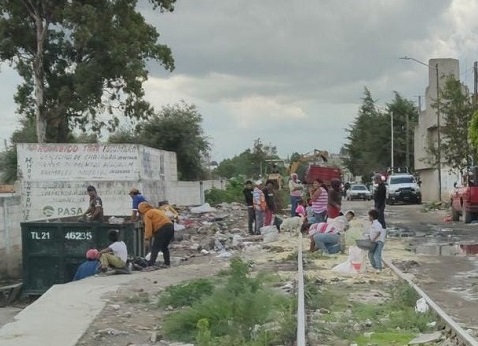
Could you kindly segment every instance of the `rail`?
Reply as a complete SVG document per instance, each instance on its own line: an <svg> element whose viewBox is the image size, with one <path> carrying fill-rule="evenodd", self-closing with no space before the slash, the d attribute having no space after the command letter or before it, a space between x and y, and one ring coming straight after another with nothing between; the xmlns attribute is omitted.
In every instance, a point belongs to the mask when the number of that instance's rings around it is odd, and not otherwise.
<svg viewBox="0 0 478 346"><path fill-rule="evenodd" d="M470 335L461 327L444 311L421 289L408 277L387 259L383 259L384 263L396 273L399 277L407 282L421 297L425 299L427 303L444 322L455 332L458 337L467 342L468 346L478 346L478 341Z"/></svg>
<svg viewBox="0 0 478 346"><path fill-rule="evenodd" d="M297 297L298 301L297 310L297 339L296 346L306 346L306 336L305 331L306 325L305 306L304 291L305 293L304 286L303 257L303 241L301 232L299 232L298 241L298 288Z"/></svg>

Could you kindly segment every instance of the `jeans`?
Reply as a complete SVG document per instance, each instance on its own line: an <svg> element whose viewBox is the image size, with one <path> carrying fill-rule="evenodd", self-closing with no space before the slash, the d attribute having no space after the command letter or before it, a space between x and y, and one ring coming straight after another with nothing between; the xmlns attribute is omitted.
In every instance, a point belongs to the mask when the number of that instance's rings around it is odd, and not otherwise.
<svg viewBox="0 0 478 346"><path fill-rule="evenodd" d="M154 265L156 261L159 251L163 252L164 264L170 266L170 255L168 247L170 243L174 236L174 224L166 224L166 225L157 230L154 235L154 239L151 251L151 257L149 263L150 266Z"/></svg>
<svg viewBox="0 0 478 346"><path fill-rule="evenodd" d="M248 206L248 230L249 234L253 234L254 233L254 229L253 227L255 219L255 214L254 207L252 206Z"/></svg>
<svg viewBox="0 0 478 346"><path fill-rule="evenodd" d="M386 224L384 216L385 204L381 205L375 203L375 210L377 211L378 215L378 220L384 229L386 229Z"/></svg>
<svg viewBox="0 0 478 346"><path fill-rule="evenodd" d="M325 253L330 254L334 254L340 252L340 235L336 233L316 233L313 237L315 244L315 248L321 250Z"/></svg>
<svg viewBox="0 0 478 346"><path fill-rule="evenodd" d="M384 246L384 242L380 241L376 241L377 244L374 250L369 250L368 255L368 257L373 268L378 270L382 270L382 251Z"/></svg>
<svg viewBox="0 0 478 346"><path fill-rule="evenodd" d="M328 212L324 211L320 213L315 213L314 211L313 217L310 219L314 222L310 222L311 224L314 223L326 222L327 217L327 213Z"/></svg>
<svg viewBox="0 0 478 346"><path fill-rule="evenodd" d="M255 209L255 234L259 235L260 233L260 228L262 228L264 224L264 211Z"/></svg>
<svg viewBox="0 0 478 346"><path fill-rule="evenodd" d="M292 217L296 216L296 212L295 212L298 205L298 201L302 198L299 196L290 196L291 206L291 217Z"/></svg>

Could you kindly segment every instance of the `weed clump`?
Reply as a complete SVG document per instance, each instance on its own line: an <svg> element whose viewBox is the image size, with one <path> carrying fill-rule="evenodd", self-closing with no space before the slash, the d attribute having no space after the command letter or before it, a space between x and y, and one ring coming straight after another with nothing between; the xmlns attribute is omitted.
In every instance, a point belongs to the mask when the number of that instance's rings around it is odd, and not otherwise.
<svg viewBox="0 0 478 346"><path fill-rule="evenodd" d="M202 297L209 296L213 293L214 289L214 285L210 280L204 279L198 279L193 281L183 284L172 286L168 286L160 295L158 302L158 306L161 307L171 306L175 308L187 306L191 306L195 302L202 298Z"/></svg>
<svg viewBox="0 0 478 346"><path fill-rule="evenodd" d="M247 263L237 258L231 261L231 269L223 286L214 290L213 295L203 295L188 307L167 316L162 329L165 336L170 339L186 342L196 342L198 346L231 345L245 346L262 345L276 345L293 339L295 332L295 307L294 300L276 292L264 285L264 276L254 278L249 275L249 267Z"/></svg>

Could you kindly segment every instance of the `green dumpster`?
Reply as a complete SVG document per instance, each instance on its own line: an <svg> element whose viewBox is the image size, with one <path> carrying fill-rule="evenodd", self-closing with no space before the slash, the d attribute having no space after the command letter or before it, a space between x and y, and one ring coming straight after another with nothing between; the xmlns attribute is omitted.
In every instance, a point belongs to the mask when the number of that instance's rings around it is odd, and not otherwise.
<svg viewBox="0 0 478 346"><path fill-rule="evenodd" d="M74 276L79 265L85 261L85 254L88 249L95 248L99 250L106 248L109 244L108 231L115 229L119 230L121 239L126 243L129 257L144 256L143 235L143 229L141 224L126 223L122 224L96 223L79 222L76 218L69 217L52 220L25 222L21 223L22 234L23 276L23 295L41 295L53 285L69 282Z"/></svg>

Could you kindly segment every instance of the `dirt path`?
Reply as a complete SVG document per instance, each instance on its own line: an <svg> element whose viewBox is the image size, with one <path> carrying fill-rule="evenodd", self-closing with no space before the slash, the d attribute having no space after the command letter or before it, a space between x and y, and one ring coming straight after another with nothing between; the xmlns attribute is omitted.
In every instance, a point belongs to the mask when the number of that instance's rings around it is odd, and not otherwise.
<svg viewBox="0 0 478 346"><path fill-rule="evenodd" d="M100 346L137 345L152 345L151 338L159 322L158 316L155 312L156 306L155 295L163 288L185 281L215 275L222 269L228 267L228 262L214 257L204 257L196 259L195 263L182 265L175 267L154 271L142 276L132 283L123 287L114 295L104 298L108 300L108 305L86 332L77 345ZM157 335L158 340L162 337Z"/></svg>

